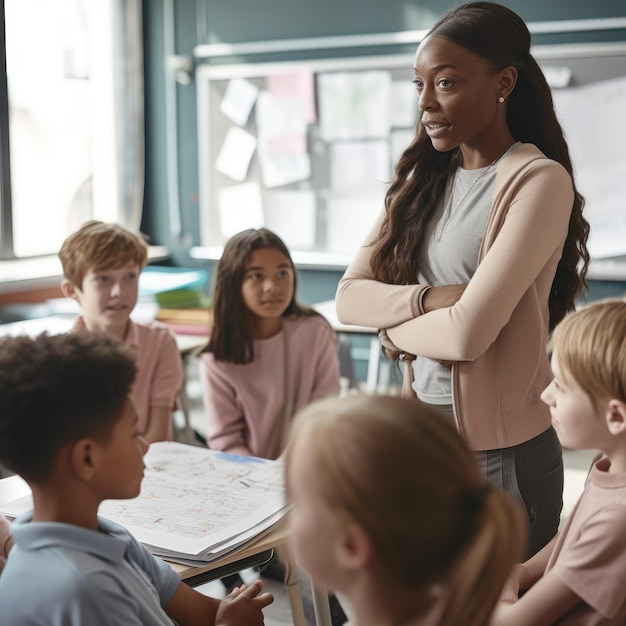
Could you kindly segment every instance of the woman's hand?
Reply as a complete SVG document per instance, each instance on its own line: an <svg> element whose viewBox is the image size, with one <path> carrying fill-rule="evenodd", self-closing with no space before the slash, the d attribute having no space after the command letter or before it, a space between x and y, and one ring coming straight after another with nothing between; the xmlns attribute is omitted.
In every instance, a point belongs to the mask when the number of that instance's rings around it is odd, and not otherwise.
<svg viewBox="0 0 626 626"><path fill-rule="evenodd" d="M415 355L404 352L394 345L388 336L386 329L379 329L379 340L383 349L384 355L395 363L399 360L415 360ZM433 359L434 360L441 365L445 367L451 367L453 362L454 361L448 361Z"/></svg>
<svg viewBox="0 0 626 626"><path fill-rule="evenodd" d="M458 284L456 285L447 285L436 287L430 287L424 295L422 303L423 310L427 313L439 309L453 306L460 298L464 292L468 284Z"/></svg>
<svg viewBox="0 0 626 626"><path fill-rule="evenodd" d="M381 344L383 351L386 357L396 363L404 353L404 352L397 347L393 343L389 338L386 329L379 329L379 340Z"/></svg>
<svg viewBox="0 0 626 626"><path fill-rule="evenodd" d="M452 306L460 299L468 284L458 284L456 285L448 285L436 287L429 287L425 293L422 303L422 307L425 313L438 309ZM393 344L387 333L386 329L379 329L379 338L385 355L391 360L396 362L401 358L406 358L415 359L414 355L406 353ZM454 361L433 359L442 366L447 367L451 367Z"/></svg>

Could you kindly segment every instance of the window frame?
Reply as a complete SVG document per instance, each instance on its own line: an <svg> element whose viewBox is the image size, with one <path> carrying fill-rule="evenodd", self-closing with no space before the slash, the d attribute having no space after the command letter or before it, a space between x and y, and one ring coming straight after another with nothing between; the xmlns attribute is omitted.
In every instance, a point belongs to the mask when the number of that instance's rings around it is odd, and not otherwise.
<svg viewBox="0 0 626 626"><path fill-rule="evenodd" d="M5 11L4 0L0 0L0 260L14 259L13 248L13 227L11 193L11 178L9 132L9 112L6 55L5 18Z"/></svg>
<svg viewBox="0 0 626 626"><path fill-rule="evenodd" d="M119 68L120 58L125 61L124 69L115 75L114 143L111 167L115 168L116 218L99 216L100 211L95 212L93 219L119 222L130 228L138 230L141 223L143 208L145 157L144 123L145 113L143 86L143 47L141 21L141 0L111 0L111 19L116 28L113 52L112 65ZM10 129L10 112L7 67L6 32L6 13L5 0L0 0L0 262L13 261L17 262L57 256L53 252L16 257L14 240L15 228L13 216Z"/></svg>

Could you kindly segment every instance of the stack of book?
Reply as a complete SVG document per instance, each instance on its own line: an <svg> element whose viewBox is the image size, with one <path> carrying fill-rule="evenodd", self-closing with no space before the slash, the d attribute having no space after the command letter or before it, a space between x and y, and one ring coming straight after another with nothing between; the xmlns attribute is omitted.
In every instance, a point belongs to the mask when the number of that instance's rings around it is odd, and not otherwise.
<svg viewBox="0 0 626 626"><path fill-rule="evenodd" d="M166 324L177 334L198 335L209 335L212 323L212 316L210 307L176 308L168 308L160 307L157 312L156 319Z"/></svg>

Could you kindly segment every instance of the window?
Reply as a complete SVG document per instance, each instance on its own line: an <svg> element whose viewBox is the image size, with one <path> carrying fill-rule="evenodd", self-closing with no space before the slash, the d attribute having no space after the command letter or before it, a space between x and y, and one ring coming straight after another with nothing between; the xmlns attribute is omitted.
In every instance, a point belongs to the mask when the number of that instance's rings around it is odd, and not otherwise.
<svg viewBox="0 0 626 626"><path fill-rule="evenodd" d="M0 87L0 113L2 117L2 243L1 258L16 258L55 254L66 236L88 219L116 220L138 229L141 212L143 180L143 132L140 27L140 1L133 0L3 0L5 72L0 81L6 80L4 92Z"/></svg>

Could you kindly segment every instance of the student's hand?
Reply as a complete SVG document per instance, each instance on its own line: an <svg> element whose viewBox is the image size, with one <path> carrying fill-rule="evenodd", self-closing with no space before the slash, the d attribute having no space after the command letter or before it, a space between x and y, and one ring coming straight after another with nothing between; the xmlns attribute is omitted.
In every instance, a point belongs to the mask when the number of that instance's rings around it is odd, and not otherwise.
<svg viewBox="0 0 626 626"><path fill-rule="evenodd" d="M265 623L262 609L272 603L274 600L272 593L261 593L262 587L262 580L257 580L247 588L245 584L236 588L221 601L218 609L215 621L215 626L261 626Z"/></svg>

